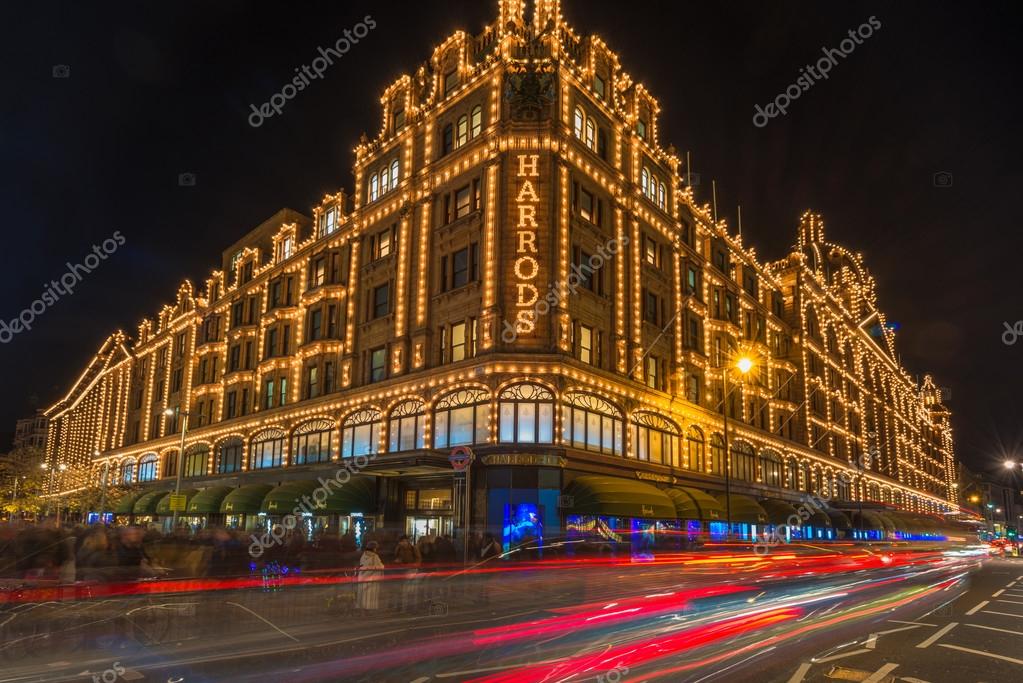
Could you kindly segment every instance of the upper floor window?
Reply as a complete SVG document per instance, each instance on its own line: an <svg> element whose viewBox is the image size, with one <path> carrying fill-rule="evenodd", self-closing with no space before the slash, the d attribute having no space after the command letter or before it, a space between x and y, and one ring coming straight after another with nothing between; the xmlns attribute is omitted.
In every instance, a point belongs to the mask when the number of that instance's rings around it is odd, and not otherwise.
<svg viewBox="0 0 1023 683"><path fill-rule="evenodd" d="M479 279L479 256L478 243L474 242L466 247L457 250L450 254L441 257L441 292L462 287Z"/></svg>
<svg viewBox="0 0 1023 683"><path fill-rule="evenodd" d="M394 452L424 448L425 427L424 404L419 400L409 400L401 403L392 409L388 426L389 446L389 451Z"/></svg>
<svg viewBox="0 0 1023 683"><path fill-rule="evenodd" d="M606 97L606 88L604 79L598 75L594 73L593 80L593 89L597 96L603 99Z"/></svg>
<svg viewBox="0 0 1023 683"><path fill-rule="evenodd" d="M185 455L182 476L187 477L198 477L207 475L207 466L209 455L209 447L204 444L198 444L190 448Z"/></svg>
<svg viewBox="0 0 1023 683"><path fill-rule="evenodd" d="M399 171L400 165L397 158L391 161L389 165L385 164L379 172L371 175L369 181L369 201L372 202L386 194L392 190L396 189L399 181Z"/></svg>
<svg viewBox="0 0 1023 683"><path fill-rule="evenodd" d="M339 208L335 206L327 209L319 215L318 234L321 237L331 234L336 231L339 225Z"/></svg>
<svg viewBox="0 0 1023 683"><path fill-rule="evenodd" d="M126 460L121 466L120 481L122 485L126 485L134 483L134 473L135 469L134 462L130 460Z"/></svg>
<svg viewBox="0 0 1023 683"><path fill-rule="evenodd" d="M553 443L553 429L554 395L550 390L542 386L531 384L517 384L502 390L499 399L499 412L500 418L499 441L506 443Z"/></svg>
<svg viewBox="0 0 1023 683"><path fill-rule="evenodd" d="M386 361L386 347L379 347L370 351L369 380L371 382L381 381L386 378L387 374Z"/></svg>
<svg viewBox="0 0 1023 683"><path fill-rule="evenodd" d="M662 464L677 466L681 459L681 432L675 424L653 413L645 412L638 412L633 415L632 421L634 454L637 459Z"/></svg>
<svg viewBox="0 0 1023 683"><path fill-rule="evenodd" d="M345 458L376 453L379 445L381 418L380 411L373 409L364 409L348 416L343 423L342 436L341 457Z"/></svg>
<svg viewBox="0 0 1023 683"><path fill-rule="evenodd" d="M370 302L370 319L374 319L382 317L388 314L390 310L390 283L385 283L374 288L372 292L372 298Z"/></svg>
<svg viewBox="0 0 1023 683"><path fill-rule="evenodd" d="M279 241L277 258L278 262L285 260L293 254L294 248L294 236L288 235Z"/></svg>
<svg viewBox="0 0 1023 683"><path fill-rule="evenodd" d="M661 209L666 209L666 199L667 195L665 182L659 179L655 173L644 166L641 170L641 188L642 192L647 198Z"/></svg>
<svg viewBox="0 0 1023 683"><path fill-rule="evenodd" d="M335 424L331 420L317 419L305 423L296 428L291 440L291 464L296 465L312 464L329 461L331 457L331 442Z"/></svg>
<svg viewBox="0 0 1023 683"><path fill-rule="evenodd" d="M142 456L138 465L138 482L147 482L155 480L158 475L158 467L159 457L154 453L150 453Z"/></svg>
<svg viewBox="0 0 1023 683"><path fill-rule="evenodd" d="M488 442L490 434L490 395L484 389L468 388L449 393L438 400L434 407L434 448L446 448L462 445Z"/></svg>
<svg viewBox="0 0 1023 683"><path fill-rule="evenodd" d="M594 118L585 114L581 106L576 106L573 116L573 132L576 138L583 142L586 147L599 154L602 158L606 158L606 137L603 130Z"/></svg>
<svg viewBox="0 0 1023 683"><path fill-rule="evenodd" d="M643 119L638 119L636 126L636 132L640 138L646 140L647 138L647 122Z"/></svg>
<svg viewBox="0 0 1023 683"><path fill-rule="evenodd" d="M444 97L448 95L459 85L459 75L457 69L453 69L446 73L443 78Z"/></svg>
<svg viewBox="0 0 1023 683"><path fill-rule="evenodd" d="M220 446L215 471L220 474L226 474L241 471L243 463L242 461L243 443L242 439L235 437L226 439Z"/></svg>
<svg viewBox="0 0 1023 683"><path fill-rule="evenodd" d="M563 406L562 433L562 442L573 447L608 454L623 455L623 420L621 411L602 398L589 394L577 393L568 395Z"/></svg>
<svg viewBox="0 0 1023 683"><path fill-rule="evenodd" d="M283 463L283 450L285 434L281 429L271 429L262 432L253 437L250 447L250 470L281 467Z"/></svg>

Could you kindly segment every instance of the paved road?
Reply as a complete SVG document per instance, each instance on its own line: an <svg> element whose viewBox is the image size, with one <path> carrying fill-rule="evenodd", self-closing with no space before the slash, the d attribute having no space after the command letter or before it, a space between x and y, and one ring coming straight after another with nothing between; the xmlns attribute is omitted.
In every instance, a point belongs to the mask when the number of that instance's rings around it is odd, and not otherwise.
<svg viewBox="0 0 1023 683"><path fill-rule="evenodd" d="M972 573L967 583L953 591L936 607L917 613L903 614L897 619L875 619L853 640L820 650L790 669L791 675L774 679L788 683L855 680L873 683L896 680L917 683L924 681L932 683L1023 680L1023 559L989 560L982 570Z"/></svg>
<svg viewBox="0 0 1023 683"><path fill-rule="evenodd" d="M345 609L345 585L290 586L280 590L232 590L26 605L0 612L0 683L104 679L108 681L351 681L411 683L534 681L744 681L790 683L836 681L957 683L1023 680L1023 561L949 557L943 553L909 553L900 561L879 551L855 550L780 554L764 560L748 553L634 565L560 566L498 573L385 582L381 602L399 609L358 616Z"/></svg>

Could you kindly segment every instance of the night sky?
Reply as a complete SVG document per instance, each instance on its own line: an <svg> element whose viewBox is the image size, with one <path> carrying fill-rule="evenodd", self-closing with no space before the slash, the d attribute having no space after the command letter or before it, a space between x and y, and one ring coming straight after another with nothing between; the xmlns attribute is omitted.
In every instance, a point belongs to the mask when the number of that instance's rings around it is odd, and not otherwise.
<svg viewBox="0 0 1023 683"><path fill-rule="evenodd" d="M363 130L374 136L380 126L379 93L402 73L411 72L456 28L476 33L497 14L497 0L248 4L240 2L56 2L5 3L0 13L0 198L4 221L1 318L9 321L100 242L119 230L126 242L7 344L0 344L5 390L0 401L0 448L7 444L16 419L61 397L107 335L119 327L134 335L139 320L171 302L183 278L199 284L220 261L221 251L283 206L307 213L325 192L351 187L352 150ZM565 17L581 34L598 33L619 53L626 71L647 85L662 105L661 141L691 155L702 201L710 202L710 180L717 180L719 213L734 222L735 206L742 204L744 237L765 259L781 258L795 242L797 219L807 207L824 214L828 238L861 252L877 280L880 306L899 327L896 346L910 374L932 373L951 393L958 454L970 466L988 470L1022 444L1018 418L1023 338L1014 347L1003 344L1004 323L1023 319L1017 237L1020 176L1020 12L1007 2L978 5L916 3L607 2L564 0ZM258 129L248 125L249 105L262 103L367 14L378 24L372 32ZM751 124L755 104L766 105L822 56L873 15L882 26L763 129ZM952 186L935 186L934 175L951 173ZM179 175L191 173L195 186L179 185Z"/></svg>

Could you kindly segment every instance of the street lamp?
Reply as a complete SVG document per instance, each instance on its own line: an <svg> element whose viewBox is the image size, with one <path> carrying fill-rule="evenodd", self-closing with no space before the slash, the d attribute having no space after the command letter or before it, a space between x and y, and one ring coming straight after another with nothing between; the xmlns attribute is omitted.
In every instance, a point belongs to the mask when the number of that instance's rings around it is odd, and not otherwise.
<svg viewBox="0 0 1023 683"><path fill-rule="evenodd" d="M54 476L57 470L61 472L65 471L68 466L64 463L59 463L56 468L51 467L48 462L43 462L40 466L42 469L50 471L48 490L49 488L49 496L47 500L47 506L46 515L49 516L51 510L54 485ZM58 504L56 523L59 528L60 521L60 507Z"/></svg>
<svg viewBox="0 0 1023 683"><path fill-rule="evenodd" d="M1006 469L1010 469L1011 470L1015 468L1017 464L1017 463L1011 460L1008 460L1003 463Z"/></svg>
<svg viewBox="0 0 1023 683"><path fill-rule="evenodd" d="M103 464L102 486L101 495L99 521L101 525L105 524L105 512L109 470L110 462L106 460ZM100 452L97 448L94 453L96 457L100 456Z"/></svg>
<svg viewBox="0 0 1023 683"><path fill-rule="evenodd" d="M176 465L176 475L174 495L176 500L180 492L182 476L182 471L184 463L184 454L185 442L188 424L189 413L179 410L178 413L183 417L180 446ZM179 511L175 508L172 512L172 531L176 530L177 526ZM173 416L176 410L168 407L163 414L167 416Z"/></svg>
<svg viewBox="0 0 1023 683"><path fill-rule="evenodd" d="M723 432L725 485L726 507L726 539L730 539L731 535L730 465L729 435L728 428L728 400L729 396L728 381L730 366L726 365L722 370L723 386ZM754 362L748 356L743 356L736 361L735 366L744 377L754 368Z"/></svg>

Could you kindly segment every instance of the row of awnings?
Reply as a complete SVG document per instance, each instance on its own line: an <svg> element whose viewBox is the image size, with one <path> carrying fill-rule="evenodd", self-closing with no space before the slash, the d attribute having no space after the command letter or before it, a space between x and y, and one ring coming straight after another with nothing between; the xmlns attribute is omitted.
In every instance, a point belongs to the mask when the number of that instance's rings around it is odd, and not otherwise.
<svg viewBox="0 0 1023 683"><path fill-rule="evenodd" d="M675 487L660 489L648 483L610 476L584 475L573 480L566 490L568 514L588 516L608 516L653 519L681 519L707 521L725 521L728 514L725 506L730 503L731 522L762 525L799 524L817 528L858 529L881 532L887 535L918 536L945 536L966 533L949 522L910 512L887 510L864 510L861 517L858 511L841 510L772 499L758 500L743 494L713 494L691 487Z"/></svg>
<svg viewBox="0 0 1023 683"><path fill-rule="evenodd" d="M265 484L250 484L239 487L221 486L181 490L187 501L184 515L227 514L288 514L298 508L300 512L307 510L319 514L348 514L375 510L375 483L372 477L353 477L344 484L333 483L326 487L315 480L294 480L276 486ZM144 492L127 496L119 501L112 511L119 515L171 515L170 502L170 490Z"/></svg>

